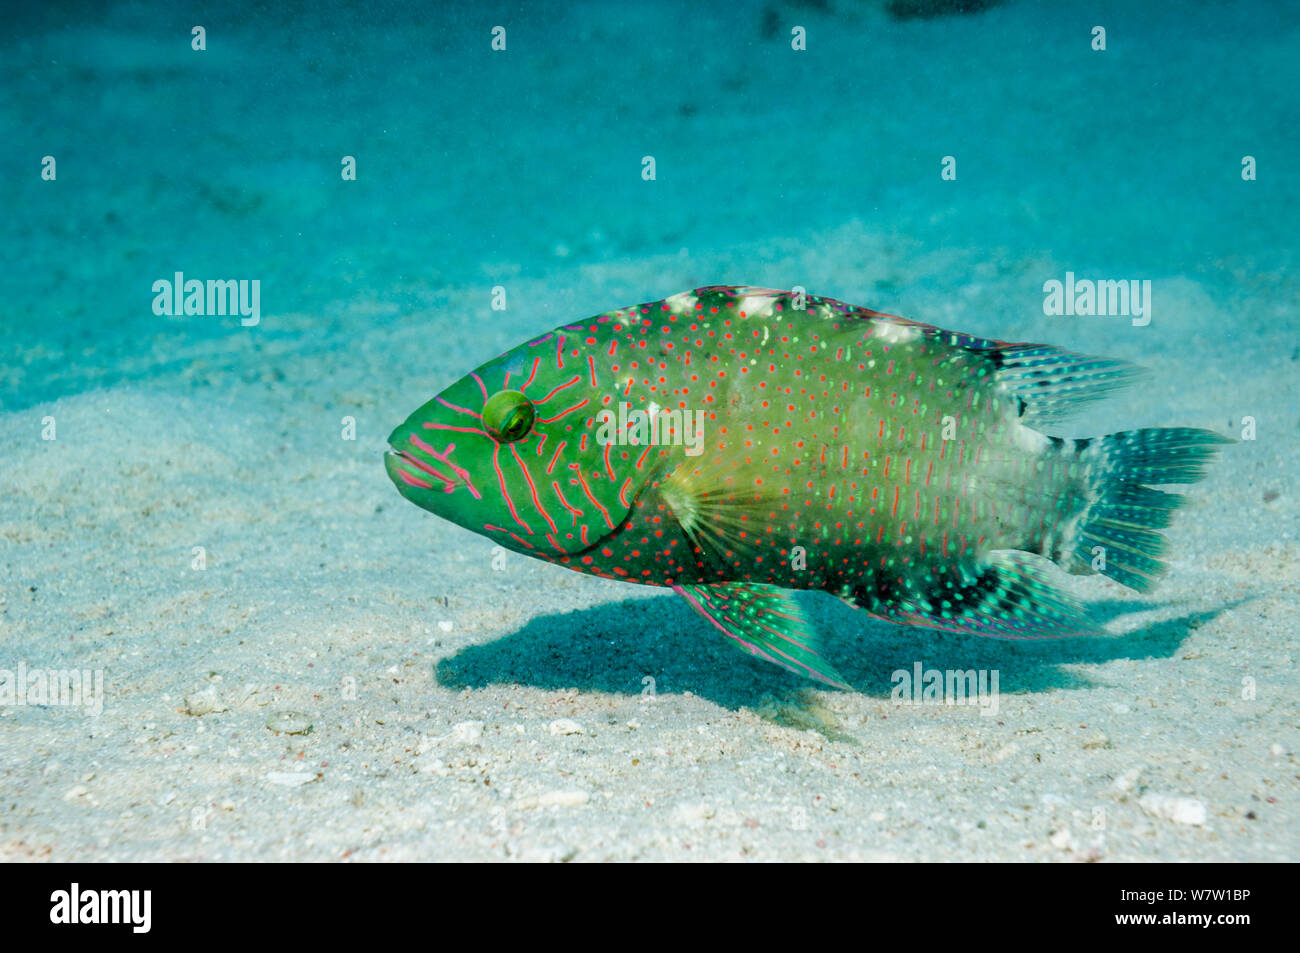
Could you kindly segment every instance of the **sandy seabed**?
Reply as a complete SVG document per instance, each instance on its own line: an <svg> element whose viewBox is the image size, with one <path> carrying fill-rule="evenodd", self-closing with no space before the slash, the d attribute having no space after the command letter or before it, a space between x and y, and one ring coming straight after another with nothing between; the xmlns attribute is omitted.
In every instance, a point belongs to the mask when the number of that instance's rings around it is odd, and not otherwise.
<svg viewBox="0 0 1300 953"><path fill-rule="evenodd" d="M103 711L20 704L0 710L4 810L0 846L6 859L489 859L1292 860L1297 857L1294 626L1297 607L1294 466L1274 439L1231 446L1174 522L1172 572L1148 599L1105 580L1065 578L1114 637L1019 645L875 622L820 594L800 596L831 640L830 653L860 694L823 690L732 650L675 595L579 575L512 554L494 567L492 542L426 515L396 496L379 461L386 429L425 396L388 369L429 333L419 314L351 342L345 362L333 350L197 355L184 370L192 396L131 385L97 390L0 416L5 475L0 610L6 656L34 668L103 670ZM1158 368L1137 419L1121 398L1092 416L1215 425L1224 406L1271 406L1269 381L1230 379L1207 353L1191 368ZM998 671L999 708L896 704L891 674L920 662L927 668ZM477 341L444 337L420 380L447 378L485 356ZM870 241L850 227L822 237L823 248ZM1038 338L1061 339L1048 318L1041 318ZM357 439L343 440L343 417L356 418ZM618 272L590 277L598 285L627 280ZM57 439L40 439L51 417Z"/></svg>

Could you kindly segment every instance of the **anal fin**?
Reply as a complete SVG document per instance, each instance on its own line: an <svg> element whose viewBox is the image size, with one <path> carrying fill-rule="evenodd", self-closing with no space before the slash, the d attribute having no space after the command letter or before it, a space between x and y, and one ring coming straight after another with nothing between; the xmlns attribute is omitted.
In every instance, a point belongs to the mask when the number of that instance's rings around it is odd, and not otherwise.
<svg viewBox="0 0 1300 953"><path fill-rule="evenodd" d="M983 561L925 591L913 586L888 594L858 590L846 601L882 619L901 624L926 626L949 631L997 638L1035 640L1076 636L1098 636L1106 634L1077 601L1054 586L1044 570L1022 553L1010 551L989 552Z"/></svg>
<svg viewBox="0 0 1300 953"><path fill-rule="evenodd" d="M797 674L819 680L842 689L853 690L832 664L820 655L820 637L801 609L784 589L771 585L730 582L717 584L687 584L672 587L742 651L769 661Z"/></svg>

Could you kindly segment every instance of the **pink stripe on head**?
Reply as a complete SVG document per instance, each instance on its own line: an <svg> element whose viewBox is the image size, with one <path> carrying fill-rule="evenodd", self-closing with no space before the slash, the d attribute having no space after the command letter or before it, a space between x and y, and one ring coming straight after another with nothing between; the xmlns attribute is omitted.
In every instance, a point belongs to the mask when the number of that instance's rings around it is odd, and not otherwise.
<svg viewBox="0 0 1300 953"><path fill-rule="evenodd" d="M536 423L552 423L580 409L585 406L590 402L590 398L584 398L580 403L550 418L537 418ZM586 435L584 433L584 440Z"/></svg>
<svg viewBox="0 0 1300 953"><path fill-rule="evenodd" d="M525 382L520 388L520 392L523 393L532 382L535 378L540 361L540 358L535 357L533 363L530 375Z"/></svg>
<svg viewBox="0 0 1300 953"><path fill-rule="evenodd" d="M601 513L607 525L610 529L615 529L616 525L611 519L607 509L593 496L579 465L574 464L570 464L570 468L576 471L580 486L586 496L592 504L596 506Z"/></svg>
<svg viewBox="0 0 1300 953"><path fill-rule="evenodd" d="M531 543L514 533L509 531L507 531L510 536L528 548L533 550L535 547Z"/></svg>
<svg viewBox="0 0 1300 953"><path fill-rule="evenodd" d="M562 451L567 444L567 440L562 440L557 447L551 460L546 469L547 474L551 473Z"/></svg>
<svg viewBox="0 0 1300 953"><path fill-rule="evenodd" d="M469 376L473 378L479 385L485 401L488 399L488 393L485 384L475 372L470 372Z"/></svg>
<svg viewBox="0 0 1300 953"><path fill-rule="evenodd" d="M427 463L419 459L408 453L403 453L402 457L411 464L432 476L442 481L444 491L449 493L455 490L456 480L443 474Z"/></svg>
<svg viewBox="0 0 1300 953"><path fill-rule="evenodd" d="M449 467L465 484L472 496L476 499L482 499L481 493L474 487L469 471L457 465L449 459L451 453L455 448L455 444L448 444L446 449L440 452L414 434L410 434L409 440L425 453ZM428 468L432 474L437 472Z"/></svg>
<svg viewBox="0 0 1300 953"><path fill-rule="evenodd" d="M409 485L426 489L433 489L432 485L409 474L404 470L399 467L396 471L401 479Z"/></svg>
<svg viewBox="0 0 1300 953"><path fill-rule="evenodd" d="M580 375L575 375L573 378L566 382L557 385L543 397L532 402L536 405L540 405L548 401L559 392L582 380Z"/></svg>
<svg viewBox="0 0 1300 953"><path fill-rule="evenodd" d="M514 444L510 444L510 449L523 474L528 485L535 508L543 517L551 528L552 533L558 532L556 525L544 507L538 494L536 486L524 461L520 456Z"/></svg>
<svg viewBox="0 0 1300 953"><path fill-rule="evenodd" d="M425 422L421 425L427 429L447 430L451 431L477 434L489 437L491 436L484 430L477 428L458 427L430 422Z"/></svg>
<svg viewBox="0 0 1300 953"><path fill-rule="evenodd" d="M452 404L440 396L434 398L443 405L460 413L466 414L481 420L481 414L460 406Z"/></svg>
<svg viewBox="0 0 1300 953"><path fill-rule="evenodd" d="M518 525L531 535L533 535L531 528L520 518L506 483L503 471L500 466L499 459L500 444L496 444L493 449L492 461L502 495L506 502L512 517Z"/></svg>

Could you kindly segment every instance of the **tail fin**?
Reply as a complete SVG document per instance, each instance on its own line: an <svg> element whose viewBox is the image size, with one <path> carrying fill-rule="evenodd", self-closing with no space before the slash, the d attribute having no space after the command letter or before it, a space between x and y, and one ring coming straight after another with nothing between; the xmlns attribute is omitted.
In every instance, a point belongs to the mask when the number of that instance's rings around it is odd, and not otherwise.
<svg viewBox="0 0 1300 953"><path fill-rule="evenodd" d="M1173 511L1184 501L1182 496L1150 488L1149 484L1188 484L1201 480L1221 444L1236 442L1206 430L1190 428L1158 428L1115 433L1097 440L1073 442L1080 461L1089 464L1086 479L1090 496L1075 525L1074 534L1062 548L1069 557L1068 569L1075 573L1099 572L1139 592L1147 591L1167 569L1162 561L1168 540L1157 531L1169 525Z"/></svg>

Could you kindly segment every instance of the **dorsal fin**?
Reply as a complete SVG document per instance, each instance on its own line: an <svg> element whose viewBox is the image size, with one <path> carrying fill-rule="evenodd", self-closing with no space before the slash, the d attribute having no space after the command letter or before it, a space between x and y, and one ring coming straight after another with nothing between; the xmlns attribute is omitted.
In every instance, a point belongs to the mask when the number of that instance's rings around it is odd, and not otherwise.
<svg viewBox="0 0 1300 953"><path fill-rule="evenodd" d="M877 333L887 338L908 328L925 338L947 346L961 348L988 360L998 380L1026 423L1036 424L1058 422L1090 402L1101 399L1141 377L1143 370L1125 362L1066 351L1058 347L1029 343L1013 343L950 330L815 295L804 295L805 310L830 309L836 320L871 320L883 327ZM789 291L743 286L708 286L690 292L701 301L739 299L742 303L760 301L767 305L788 307L796 295Z"/></svg>
<svg viewBox="0 0 1300 953"><path fill-rule="evenodd" d="M1010 344L992 349L988 354L997 369L994 376L1009 397L1015 399L1023 422L1035 424L1059 421L1092 401L1102 399L1140 378L1145 371L1125 362L1066 351L1052 346L1032 344Z"/></svg>

